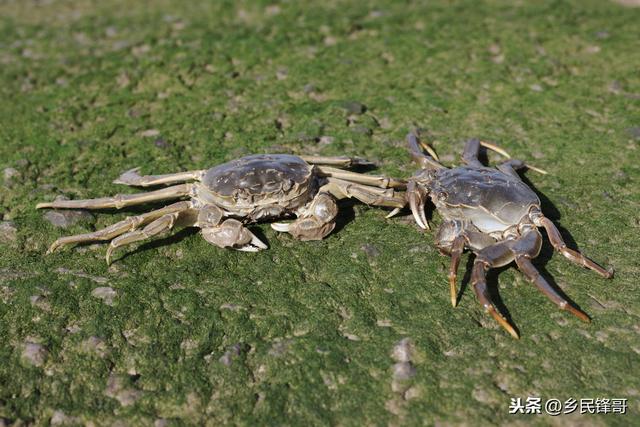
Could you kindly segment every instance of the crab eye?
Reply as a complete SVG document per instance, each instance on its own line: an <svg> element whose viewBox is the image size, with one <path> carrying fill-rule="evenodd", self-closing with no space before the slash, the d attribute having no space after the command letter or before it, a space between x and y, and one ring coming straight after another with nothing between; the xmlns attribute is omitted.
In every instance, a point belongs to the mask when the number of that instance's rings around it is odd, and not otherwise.
<svg viewBox="0 0 640 427"><path fill-rule="evenodd" d="M441 191L440 193L439 191L437 195L438 199L443 200L447 198L448 196L449 195L445 192Z"/></svg>

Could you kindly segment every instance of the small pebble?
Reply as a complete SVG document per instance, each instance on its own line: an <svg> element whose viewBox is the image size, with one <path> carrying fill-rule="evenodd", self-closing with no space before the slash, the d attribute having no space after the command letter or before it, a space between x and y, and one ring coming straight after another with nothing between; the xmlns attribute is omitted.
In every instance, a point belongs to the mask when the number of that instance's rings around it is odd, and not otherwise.
<svg viewBox="0 0 640 427"><path fill-rule="evenodd" d="M410 379L414 377L416 373L416 369L411 362L400 362L393 365L393 379L398 380L406 380Z"/></svg>
<svg viewBox="0 0 640 427"><path fill-rule="evenodd" d="M117 295L116 291L110 287L99 287L94 289L91 293L92 296L102 299L105 304L112 306L114 299Z"/></svg>
<svg viewBox="0 0 640 427"><path fill-rule="evenodd" d="M319 144L322 145L329 145L333 143L335 139L334 137L328 136L321 136L319 140Z"/></svg>
<svg viewBox="0 0 640 427"><path fill-rule="evenodd" d="M91 336L83 341L80 346L83 352L88 353L93 353L97 355L102 358L106 355L107 351L107 345L103 339L95 336Z"/></svg>
<svg viewBox="0 0 640 427"><path fill-rule="evenodd" d="M10 221L0 221L0 242L6 243L15 242L17 239L17 228L14 222Z"/></svg>
<svg viewBox="0 0 640 427"><path fill-rule="evenodd" d="M413 350L413 344L409 338L404 338L397 343L394 347L392 353L392 358L399 362L411 362L411 354Z"/></svg>
<svg viewBox="0 0 640 427"><path fill-rule="evenodd" d="M242 350L242 343L237 343L229 347L228 347L224 354L219 358L219 362L226 366L231 366L232 362L235 357L239 356Z"/></svg>
<svg viewBox="0 0 640 427"><path fill-rule="evenodd" d="M37 343L30 342L26 342L24 345L22 355L22 359L28 363L35 366L42 366L45 360L48 353L45 347Z"/></svg>
<svg viewBox="0 0 640 427"><path fill-rule="evenodd" d="M352 128L352 131L355 133L362 134L368 136L372 136L374 131L370 128L362 125L357 125Z"/></svg>
<svg viewBox="0 0 640 427"><path fill-rule="evenodd" d="M149 130L142 131L140 134L140 136L145 137L155 137L160 135L160 131L156 129L147 129Z"/></svg>
<svg viewBox="0 0 640 427"><path fill-rule="evenodd" d="M82 210L47 210L43 215L44 219L46 220L56 227L65 229L70 227L80 221L93 219L93 217L90 213Z"/></svg>
<svg viewBox="0 0 640 427"><path fill-rule="evenodd" d="M68 416L64 412L60 410L55 410L50 420L50 426L76 425L81 424L78 417Z"/></svg>
<svg viewBox="0 0 640 427"><path fill-rule="evenodd" d="M361 248L369 258L374 258L379 256L380 255L380 251L374 246L370 244L365 244L361 246Z"/></svg>
<svg viewBox="0 0 640 427"><path fill-rule="evenodd" d="M165 149L169 147L171 145L163 138L159 138L154 141L154 145L158 148Z"/></svg>
<svg viewBox="0 0 640 427"><path fill-rule="evenodd" d="M11 167L3 169L3 175L5 186L9 186L15 182L20 176L20 172L16 169Z"/></svg>
<svg viewBox="0 0 640 427"><path fill-rule="evenodd" d="M105 391L106 396L116 399L123 406L129 406L139 399L142 393L143 392L133 389L125 387L124 381L120 376L112 372L107 383L107 387Z"/></svg>
<svg viewBox="0 0 640 427"><path fill-rule="evenodd" d="M340 105L342 109L343 109L350 114L363 114L367 109L365 105L359 102L355 101L345 101Z"/></svg>
<svg viewBox="0 0 640 427"><path fill-rule="evenodd" d="M628 129L627 130L628 133L634 138L640 140L640 126L635 126Z"/></svg>
<svg viewBox="0 0 640 427"><path fill-rule="evenodd" d="M269 355L277 357L281 357L285 355L289 350L291 342L291 340L280 340L275 342L274 342L271 348L268 352Z"/></svg>

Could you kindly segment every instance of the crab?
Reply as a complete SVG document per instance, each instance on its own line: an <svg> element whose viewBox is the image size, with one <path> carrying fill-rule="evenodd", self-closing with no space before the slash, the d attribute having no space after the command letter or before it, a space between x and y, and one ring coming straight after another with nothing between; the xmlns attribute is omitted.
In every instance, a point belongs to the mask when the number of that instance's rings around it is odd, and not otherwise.
<svg viewBox="0 0 640 427"><path fill-rule="evenodd" d="M442 254L451 257L449 279L451 303L455 308L458 298L455 282L461 255L466 248L475 254L471 277L471 283L478 300L490 315L515 338L519 338L518 331L499 313L488 292L486 274L489 269L505 266L514 261L519 269L533 285L561 309L568 311L583 321L590 322L589 316L566 300L536 269L531 260L537 257L541 250L542 238L539 228L544 228L552 246L570 261L595 272L605 278L613 277L613 270L604 268L578 251L568 248L553 222L543 214L540 200L534 191L522 181L517 171L525 167L545 174L547 172L510 157L506 152L496 145L476 139L467 142L462 155L463 166L448 168L439 163L437 156L431 147L420 142L416 134L410 132L407 138L411 155L421 168L408 182L406 195L413 215L419 227L430 229L425 214L425 203L429 197L444 220L435 235L436 245ZM486 167L477 159L481 146L503 155L509 159L493 168Z"/></svg>
<svg viewBox="0 0 640 427"><path fill-rule="evenodd" d="M362 174L343 169L372 164L363 159L348 157L299 156L286 154L259 154L246 156L205 170L188 171L169 174L140 176L138 167L123 173L114 183L137 187L148 187L173 184L153 191L82 200L59 200L38 204L36 208L75 209L118 209L150 202L184 199L156 210L130 217L98 231L59 238L49 248L48 253L69 244L99 241L110 241L106 254L107 264L111 263L112 254L117 248L167 232L178 225L199 227L205 240L215 246L250 252L266 249L267 245L248 229L245 225L265 220L296 216L293 222L270 224L276 231L288 233L299 240L321 240L334 229L338 212L337 199L354 198L367 204L396 208L406 204L404 196L395 189L405 189L406 182L379 175Z"/></svg>

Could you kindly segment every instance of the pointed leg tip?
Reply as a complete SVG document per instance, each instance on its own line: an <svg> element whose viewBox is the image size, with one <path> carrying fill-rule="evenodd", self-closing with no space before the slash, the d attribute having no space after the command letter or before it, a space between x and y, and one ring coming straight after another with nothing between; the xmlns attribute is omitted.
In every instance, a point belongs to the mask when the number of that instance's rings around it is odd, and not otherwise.
<svg viewBox="0 0 640 427"><path fill-rule="evenodd" d="M572 307L568 310L582 321L586 323L591 323L591 319L586 313L576 308Z"/></svg>
<svg viewBox="0 0 640 427"><path fill-rule="evenodd" d="M521 338L519 334L511 324L506 321L506 319L503 319L503 322L499 322L501 325L513 338L517 339Z"/></svg>
<svg viewBox="0 0 640 427"><path fill-rule="evenodd" d="M427 220L425 219L423 215L415 214L414 212L414 218L417 224L421 229L426 230L430 230L430 227Z"/></svg>
<svg viewBox="0 0 640 427"><path fill-rule="evenodd" d="M543 175L547 175L549 173L545 170L528 164L524 165L529 169L539 173Z"/></svg>
<svg viewBox="0 0 640 427"><path fill-rule="evenodd" d="M401 209L402 208L394 208L390 213L385 216L386 219L389 219L393 217L399 213Z"/></svg>
<svg viewBox="0 0 640 427"><path fill-rule="evenodd" d="M455 278L451 278L449 284L450 282L450 300L453 308L457 307L458 298L457 297L457 290L455 280Z"/></svg>
<svg viewBox="0 0 640 427"><path fill-rule="evenodd" d="M105 259L108 267L109 266L112 264L112 255L113 251L108 248L106 254Z"/></svg>
<svg viewBox="0 0 640 427"><path fill-rule="evenodd" d="M492 317L496 320L498 324L502 327L514 338L519 339L520 337L518 333L513 326L492 307L488 307L487 310Z"/></svg>
<svg viewBox="0 0 640 427"><path fill-rule="evenodd" d="M36 205L36 209L39 209L48 208L52 207L52 203L45 202L47 203L39 203Z"/></svg>
<svg viewBox="0 0 640 427"><path fill-rule="evenodd" d="M520 336L513 326L505 319L502 319L502 322L499 322L501 325L513 338L518 339L520 338Z"/></svg>
<svg viewBox="0 0 640 427"><path fill-rule="evenodd" d="M480 140L480 145L484 147L494 151L500 154L509 159L511 158L510 154L505 150L495 144L485 141Z"/></svg>

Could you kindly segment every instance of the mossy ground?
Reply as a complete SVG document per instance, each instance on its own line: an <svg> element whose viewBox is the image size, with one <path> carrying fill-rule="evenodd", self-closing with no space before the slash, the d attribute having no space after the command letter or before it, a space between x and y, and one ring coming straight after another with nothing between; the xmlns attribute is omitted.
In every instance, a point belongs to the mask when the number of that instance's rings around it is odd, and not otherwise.
<svg viewBox="0 0 640 427"><path fill-rule="evenodd" d="M639 178L640 98L640 9L605 0L544 1L310 2L80 1L5 1L0 4L0 167L5 175L0 187L0 215L4 225L0 251L0 423L20 425L56 423L108 425L259 424L286 425L537 424L628 425L640 416ZM255 255L217 249L189 230L121 254L110 269L104 262L104 246L85 246L45 256L46 247L58 237L103 227L137 210L94 214L65 230L52 226L34 206L57 195L92 198L122 190L110 182L123 171L140 165L147 174L203 168L249 153L280 152L358 155L376 161L381 172L406 177L413 173L403 137L411 127L423 128L446 163L455 164L465 139L476 136L495 141L517 157L549 171L549 175L526 174L571 243L617 272L610 282L573 265L546 247L536 265L594 319L585 325L552 305L512 267L492 276L502 304L523 335L518 342L504 332L481 309L467 285L458 309L450 306L446 278L447 260L433 249L433 233L422 233L407 219L384 220L384 211L358 205L344 207L342 228L321 242L300 243L263 225L255 227L271 248ZM628 415L582 416L508 415L510 397L554 398L629 398ZM393 349L404 338L410 338L412 370L394 369Z"/></svg>

